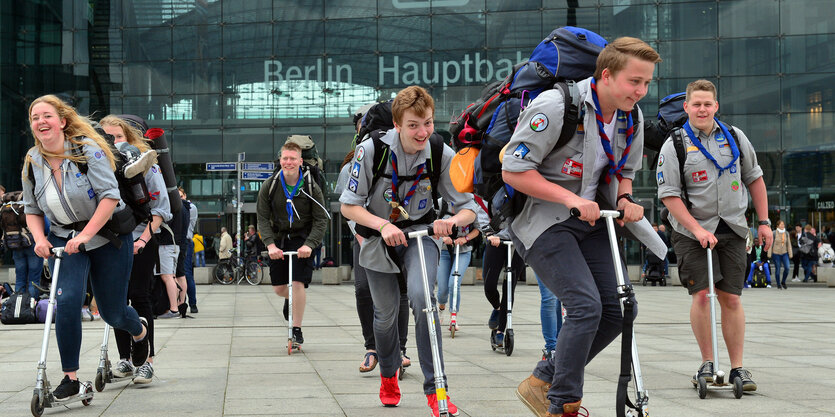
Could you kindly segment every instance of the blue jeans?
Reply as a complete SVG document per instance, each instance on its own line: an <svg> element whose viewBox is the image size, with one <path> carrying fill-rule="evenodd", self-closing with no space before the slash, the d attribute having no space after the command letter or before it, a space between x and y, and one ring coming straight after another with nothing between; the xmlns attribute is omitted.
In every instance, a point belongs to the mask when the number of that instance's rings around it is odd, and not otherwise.
<svg viewBox="0 0 835 417"><path fill-rule="evenodd" d="M205 251L199 251L194 253L194 260L195 258L194 266L200 267L204 267L206 266L205 257Z"/></svg>
<svg viewBox="0 0 835 417"><path fill-rule="evenodd" d="M778 255L774 254L772 258L775 264L775 283L785 285L786 281L789 271L789 257L788 253ZM781 267L783 268L782 278L780 277Z"/></svg>
<svg viewBox="0 0 835 417"><path fill-rule="evenodd" d="M191 239L187 239L186 245L187 247L185 253L184 263L185 275L187 283L188 306L197 306L196 295L196 291L194 277L193 264L194 244Z"/></svg>
<svg viewBox="0 0 835 417"><path fill-rule="evenodd" d="M12 250L16 276L15 292L26 291L32 297L38 298L40 292L33 286L39 283L43 269L43 259L37 256L34 251L34 245L27 248Z"/></svg>
<svg viewBox="0 0 835 417"><path fill-rule="evenodd" d="M441 250L440 259L436 278L438 283L438 302L441 304L450 304L450 311L459 311L460 306L461 294L460 290L461 280L460 276L455 290L457 294L454 307L451 305L453 293L452 289L455 284L453 275L454 269L454 248L452 253L448 250ZM468 268L471 258L471 251L466 252L459 252L459 274L463 275L463 272Z"/></svg>
<svg viewBox="0 0 835 417"><path fill-rule="evenodd" d="M815 259L800 258L802 259L802 265L804 272L804 277L803 282L807 282L811 277L813 269L813 267L816 263Z"/></svg>
<svg viewBox="0 0 835 417"><path fill-rule="evenodd" d="M558 298L547 288L537 276L537 279L541 295L541 307L540 311L542 334L545 341L545 350L555 350L558 336L562 326L562 305Z"/></svg>
<svg viewBox="0 0 835 417"><path fill-rule="evenodd" d="M82 336L80 311L84 302L88 275L91 281L92 293L96 300L102 319L112 327L124 330L135 336L142 334L142 327L137 312L126 303L129 279L133 263L133 238L129 233L119 236L122 246L118 249L110 243L87 252L65 255L60 264L60 269L57 275L53 273L53 285L57 285L56 294L57 311L55 324L56 338L64 372L73 372L79 370L79 358ZM64 246L68 240L51 234L48 238L53 247Z"/></svg>

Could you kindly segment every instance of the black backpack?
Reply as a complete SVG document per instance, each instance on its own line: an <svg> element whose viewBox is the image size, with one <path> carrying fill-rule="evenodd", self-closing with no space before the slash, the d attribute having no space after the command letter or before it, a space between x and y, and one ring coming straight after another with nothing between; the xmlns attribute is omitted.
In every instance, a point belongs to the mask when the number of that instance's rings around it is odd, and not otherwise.
<svg viewBox="0 0 835 417"><path fill-rule="evenodd" d="M384 102L376 104L369 108L361 120L360 127L354 140L355 144L362 142L371 132L379 130L384 132L394 128L391 106L393 100L389 100Z"/></svg>
<svg viewBox="0 0 835 417"><path fill-rule="evenodd" d="M21 191L17 191L6 193L3 197L3 203L0 209L0 228L2 228L3 238L3 242L6 248L14 250L30 247L34 242L32 235L26 226L26 222L23 205L21 199Z"/></svg>
<svg viewBox="0 0 835 417"><path fill-rule="evenodd" d="M20 324L37 323L37 318L33 306L35 302L34 298L30 297L27 292L20 290L4 301L0 307L0 321L3 324Z"/></svg>

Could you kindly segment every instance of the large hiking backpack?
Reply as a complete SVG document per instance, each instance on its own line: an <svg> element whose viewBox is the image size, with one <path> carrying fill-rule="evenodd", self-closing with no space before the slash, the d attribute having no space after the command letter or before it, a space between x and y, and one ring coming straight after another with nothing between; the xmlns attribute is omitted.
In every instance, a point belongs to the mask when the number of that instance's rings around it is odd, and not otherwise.
<svg viewBox="0 0 835 417"><path fill-rule="evenodd" d="M14 250L30 247L34 243L33 238L26 225L26 220L21 199L22 195L21 191L17 191L6 193L3 197L3 203L0 209L0 228L2 228L3 238L3 242L6 248Z"/></svg>
<svg viewBox="0 0 835 417"><path fill-rule="evenodd" d="M118 115L118 117L126 121L139 130L145 138L149 139L151 143L151 148L157 152L157 163L162 173L169 199L172 202L179 198L179 194L178 187L169 148L164 130L160 128L149 128L146 121L140 117L135 115ZM170 208L172 213L175 213L182 207L172 204Z"/></svg>
<svg viewBox="0 0 835 417"><path fill-rule="evenodd" d="M295 143L301 147L302 151L301 155L303 162L302 168L307 182L312 178L323 192L323 196L325 195L326 183L323 171L323 162L319 155L312 137L305 135L290 135L284 143ZM279 161L275 162L276 168L275 175L280 169Z"/></svg>
<svg viewBox="0 0 835 417"><path fill-rule="evenodd" d="M387 101L375 104L368 109L362 117L359 130L355 139L355 144L362 142L371 132L380 130L384 132L394 128L392 111L391 107L393 99Z"/></svg>
<svg viewBox="0 0 835 417"><path fill-rule="evenodd" d="M680 92L666 96L660 100L658 109L657 120L655 123L649 122L645 123L644 132L644 149L659 152L667 138L674 129L682 127L688 117L683 107L686 96L686 92Z"/></svg>
<svg viewBox="0 0 835 417"><path fill-rule="evenodd" d="M491 225L494 229L517 214L524 207L525 196L504 183L501 176L501 165L500 156L504 147L509 141L516 127L520 112L543 91L556 88L560 89L566 99L563 128L556 147L562 147L574 134L581 115L581 104L574 82L591 77L595 71L597 56L607 44L605 39L593 32L581 28L566 26L554 30L535 48L528 61L515 65L505 80L487 85L479 100L469 106L456 118L450 122L450 130L456 150L463 154L463 148L473 148L481 150L473 159L473 192L489 203L488 212L493 218Z"/></svg>

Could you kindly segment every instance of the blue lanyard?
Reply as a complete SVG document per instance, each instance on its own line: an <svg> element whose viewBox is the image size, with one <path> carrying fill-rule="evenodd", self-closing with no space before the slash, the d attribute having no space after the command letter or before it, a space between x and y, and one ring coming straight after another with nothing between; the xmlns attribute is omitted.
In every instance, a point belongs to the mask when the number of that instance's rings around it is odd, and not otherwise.
<svg viewBox="0 0 835 417"><path fill-rule="evenodd" d="M739 157L740 153L735 140L734 140L724 124L723 124L714 117L714 121L717 123L730 146L732 151L732 160L726 167L721 167L715 158L707 150L695 134L690 126L688 117L684 124L683 128L690 138L693 145L697 147L704 156L712 162L719 172L720 178L723 172L723 171L734 166Z"/></svg>
<svg viewBox="0 0 835 417"><path fill-rule="evenodd" d="M292 224L294 220L293 207L292 201L294 197L298 192L300 186L302 182L302 171L299 167L299 177L292 191L286 200L286 211L287 211L290 224ZM279 176L280 182L286 194L287 188L283 172L284 171L280 171Z"/></svg>

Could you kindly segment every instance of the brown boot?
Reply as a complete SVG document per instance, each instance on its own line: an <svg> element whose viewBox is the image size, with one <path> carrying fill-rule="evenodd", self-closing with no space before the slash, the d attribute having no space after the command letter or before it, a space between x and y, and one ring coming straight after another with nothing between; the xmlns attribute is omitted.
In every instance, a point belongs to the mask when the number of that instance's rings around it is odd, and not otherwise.
<svg viewBox="0 0 835 417"><path fill-rule="evenodd" d="M550 402L547 397L547 393L550 388L550 384L531 375L519 384L516 393L517 397L538 417L543 417L547 415L547 410L550 405Z"/></svg>
<svg viewBox="0 0 835 417"><path fill-rule="evenodd" d="M547 411L545 415L547 417L588 417L588 411L583 407L581 407L581 400L571 403L567 403L563 405L563 413L553 414ZM585 414L578 414L581 412Z"/></svg>

